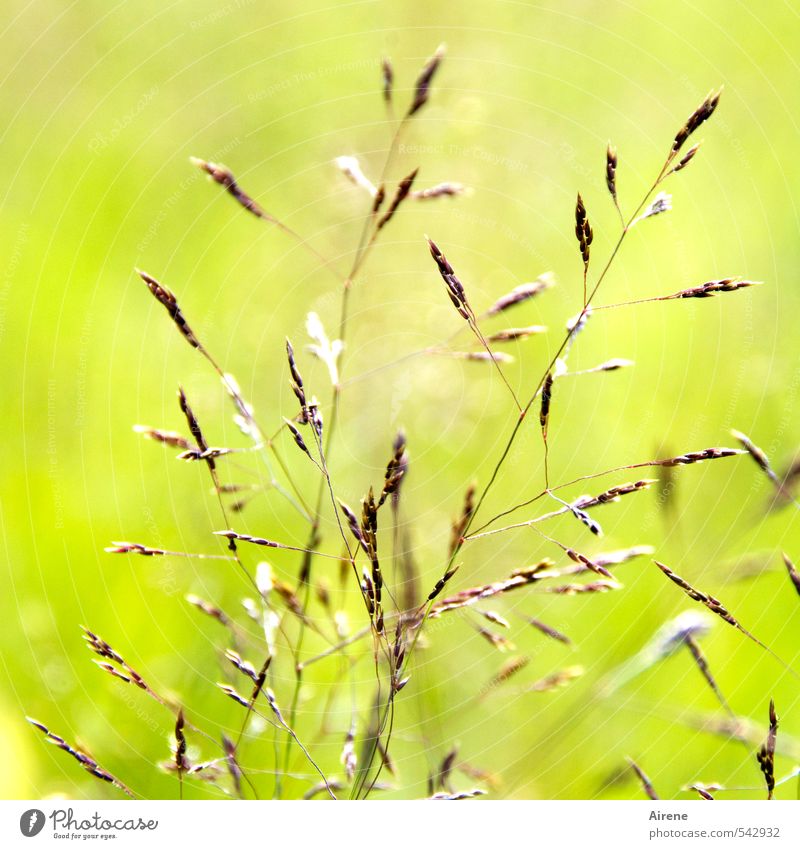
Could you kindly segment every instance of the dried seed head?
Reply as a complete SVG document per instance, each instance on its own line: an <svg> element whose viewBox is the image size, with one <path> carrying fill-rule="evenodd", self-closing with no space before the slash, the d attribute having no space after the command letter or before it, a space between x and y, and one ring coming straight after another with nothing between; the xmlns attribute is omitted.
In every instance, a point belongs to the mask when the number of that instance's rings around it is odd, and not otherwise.
<svg viewBox="0 0 800 849"><path fill-rule="evenodd" d="M753 286L763 285L758 281L741 280L734 278L726 278L707 282L699 286L683 290L667 296L663 296L660 300L695 298L706 298L715 296L722 293L735 291Z"/></svg>
<svg viewBox="0 0 800 849"><path fill-rule="evenodd" d="M248 701L242 695L237 692L235 688L229 685L221 683L216 684L224 694L242 706L249 709L250 705Z"/></svg>
<svg viewBox="0 0 800 849"><path fill-rule="evenodd" d="M408 196L410 192L419 169L418 168L413 171L400 182L393 198L387 210L377 223L376 228L376 232L381 230L394 216L398 208Z"/></svg>
<svg viewBox="0 0 800 849"><path fill-rule="evenodd" d="M800 596L800 574L786 553L783 553L783 559L785 564L791 581Z"/></svg>
<svg viewBox="0 0 800 849"><path fill-rule="evenodd" d="M606 185L616 205L618 201L617 197L616 176L618 161L616 149L609 142L606 153Z"/></svg>
<svg viewBox="0 0 800 849"><path fill-rule="evenodd" d="M140 433L146 438L175 448L179 448L185 450L190 448L191 444L189 440L180 434L173 431L168 431L141 425L135 425L133 428L134 432Z"/></svg>
<svg viewBox="0 0 800 849"><path fill-rule="evenodd" d="M604 593L613 590L619 589L623 586L615 580L601 580L583 584L569 584L550 587L545 587L544 592L560 595L570 596L584 594Z"/></svg>
<svg viewBox="0 0 800 849"><path fill-rule="evenodd" d="M475 631L495 648L502 652L512 650L516 647L509 639L504 636L480 627L476 627Z"/></svg>
<svg viewBox="0 0 800 849"><path fill-rule="evenodd" d="M475 317L467 301L463 286L446 258L436 244L426 236L430 251L443 280L452 303L461 316L468 321Z"/></svg>
<svg viewBox="0 0 800 849"><path fill-rule="evenodd" d="M369 555L369 550L357 516L347 504L340 500L339 505L341 510L348 522L349 527L356 540L365 552Z"/></svg>
<svg viewBox="0 0 800 849"><path fill-rule="evenodd" d="M547 375L543 384L541 394L540 421L540 425L544 439L547 440L547 434L554 379L552 370Z"/></svg>
<svg viewBox="0 0 800 849"><path fill-rule="evenodd" d="M757 755L757 760L765 780L768 792L768 799L772 799L775 786L774 763L774 759L778 725L778 719L776 714L773 700L770 700L769 711L769 718L770 724L767 739L761 747Z"/></svg>
<svg viewBox="0 0 800 849"><path fill-rule="evenodd" d="M514 306L535 297L547 289L555 285L555 278L551 273L547 272L532 282L524 283L516 287L510 292L499 299L488 309L487 315L495 315L505 311Z"/></svg>
<svg viewBox="0 0 800 849"><path fill-rule="evenodd" d="M199 597L191 594L184 597L187 602L198 609L206 615L216 620L222 625L227 626L232 624L230 618L221 609Z"/></svg>
<svg viewBox="0 0 800 849"><path fill-rule="evenodd" d="M671 169L670 173L675 173L686 167L694 157L698 151L702 143L698 143L689 149L676 166Z"/></svg>
<svg viewBox="0 0 800 849"><path fill-rule="evenodd" d="M190 161L204 172L208 174L210 178L225 188L238 203L249 212L259 218L271 221L276 221L260 205L240 188L230 169L221 164L209 162L195 157L190 157Z"/></svg>
<svg viewBox="0 0 800 849"><path fill-rule="evenodd" d="M455 566L446 571L444 575L437 581L433 589L429 594L427 600L430 601L434 600L441 592L448 582L458 570L459 566Z"/></svg>
<svg viewBox="0 0 800 849"><path fill-rule="evenodd" d="M286 345L287 359L291 377L290 383L292 390L300 404L301 408L300 418L303 424L307 421L307 403L303 381L296 363L293 346L287 336Z"/></svg>
<svg viewBox="0 0 800 849"><path fill-rule="evenodd" d="M415 87L414 97L406 117L411 117L423 107L428 101L430 84L445 55L445 45L441 44L433 55L426 63L419 75L416 82Z"/></svg>
<svg viewBox="0 0 800 849"><path fill-rule="evenodd" d="M580 193L578 193L576 202L575 215L576 224L575 231L585 268L588 268L590 253L590 248L593 238L593 232L588 220L586 209Z"/></svg>
<svg viewBox="0 0 800 849"><path fill-rule="evenodd" d="M394 75L393 67L389 58L384 56L381 64L382 86L382 91L384 100L387 105L391 105L393 91Z"/></svg>
<svg viewBox="0 0 800 849"><path fill-rule="evenodd" d="M571 640L564 634L539 620L532 618L526 618L526 621L533 627L545 635L551 638L568 645L571 644Z"/></svg>
<svg viewBox="0 0 800 849"><path fill-rule="evenodd" d="M530 658L526 656L513 657L503 663L499 670L490 680L486 686L486 690L496 687L505 682L524 669L530 663Z"/></svg>
<svg viewBox="0 0 800 849"><path fill-rule="evenodd" d="M408 455L406 451L406 442L404 433L401 429L398 433L394 443L394 453L386 468L383 487L377 506L379 509L388 497L399 492L400 485L408 466Z"/></svg>
<svg viewBox="0 0 800 849"><path fill-rule="evenodd" d="M532 325L527 327L511 328L505 329L492 334L487 337L487 342L491 343L515 341L527 338L533 335L541 334L546 332L547 328L541 325Z"/></svg>
<svg viewBox="0 0 800 849"><path fill-rule="evenodd" d="M135 553L144 556L156 556L167 555L166 551L162 549L152 548L138 543L123 541L113 541L111 546L103 548L105 552L119 554Z"/></svg>
<svg viewBox="0 0 800 849"><path fill-rule="evenodd" d="M162 285L153 277L142 270L136 269L137 272L155 298L164 306L173 322L190 345L194 348L202 351L203 347L188 324L177 302L175 295L168 289Z"/></svg>
<svg viewBox="0 0 800 849"><path fill-rule="evenodd" d="M468 486L465 495L464 502L460 516L452 522L450 545L449 552L451 556L461 545L463 541L463 536L467 529L471 520L474 510L474 499L477 486L473 483Z"/></svg>
<svg viewBox="0 0 800 849"><path fill-rule="evenodd" d="M311 458L312 456L300 432L296 426L291 420L284 418L284 423L291 433L295 443L301 451Z"/></svg>
<svg viewBox="0 0 800 849"><path fill-rule="evenodd" d="M94 777L111 784L121 790L130 797L134 796L133 792L108 771L103 768L87 753L68 744L64 738L50 731L47 726L37 720L26 716L26 720L44 735L47 741L71 756L90 774Z"/></svg>
<svg viewBox="0 0 800 849"><path fill-rule="evenodd" d="M178 390L179 406L186 419L191 434L201 452L208 452L209 446L204 437L198 421L189 404L182 386ZM205 459L211 471L215 469L214 458L209 456Z"/></svg>
<svg viewBox="0 0 800 849"><path fill-rule="evenodd" d="M524 688L524 692L546 692L563 687L584 674L584 667L577 665L565 668L543 678Z"/></svg>
<svg viewBox="0 0 800 849"><path fill-rule="evenodd" d="M660 798L656 792L649 778L637 763L630 758L626 758L631 768L637 776L648 798L654 801L658 801Z"/></svg>
<svg viewBox="0 0 800 849"><path fill-rule="evenodd" d="M185 721L182 707L178 712L175 727L175 740L174 763L180 777L190 765L186 759L187 743L184 731Z"/></svg>
<svg viewBox="0 0 800 849"><path fill-rule="evenodd" d="M732 430L731 434L743 447L759 467L779 490L782 490L782 485L777 475L772 468L765 452L751 441L746 435L736 430Z"/></svg>
<svg viewBox="0 0 800 849"><path fill-rule="evenodd" d="M682 465L686 465L743 454L747 452L742 450L723 447L712 447L700 451L690 452L679 456L661 460L654 461L653 465L665 467L672 467Z"/></svg>
<svg viewBox="0 0 800 849"><path fill-rule="evenodd" d="M710 118L718 105L722 90L721 89L716 92L710 92L703 101L690 116L682 128L677 132L672 145L670 156L672 158L681 148L693 132L702 124Z"/></svg>

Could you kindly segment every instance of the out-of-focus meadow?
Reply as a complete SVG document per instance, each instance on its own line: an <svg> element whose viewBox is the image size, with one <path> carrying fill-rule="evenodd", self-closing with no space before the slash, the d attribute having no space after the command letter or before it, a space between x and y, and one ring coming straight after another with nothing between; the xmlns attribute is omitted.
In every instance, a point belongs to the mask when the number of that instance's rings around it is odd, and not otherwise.
<svg viewBox="0 0 800 849"><path fill-rule="evenodd" d="M552 270L559 285L494 325L545 324L551 332L503 349L516 357L506 374L523 397L530 394L581 302L581 265L574 234L574 196L581 191L594 229L593 274L607 258L620 226L605 186L604 156L609 139L619 149L618 187L623 208L630 212L657 172L676 130L711 87L726 86L719 110L696 134L705 142L689 168L669 180L674 210L635 227L598 298L602 304L666 293L736 274L765 285L707 300L675 301L598 313L576 342L569 364L577 370L617 356L634 360L636 367L557 382L550 429L550 478L556 483L623 464L732 442L731 427L749 433L781 470L798 448L798 140L800 17L789 3L690 2L353 2L20 2L8 0L0 38L3 272L0 287L3 461L0 725L5 753L0 795L15 799L60 794L82 798L113 793L39 736L25 715L86 746L97 760L144 796L173 798L177 781L153 765L168 758L172 721L154 702L94 667L78 627L87 624L209 728L237 731L242 710L219 693L221 630L183 601L193 592L238 615L249 588L228 562L108 556L110 540L131 540L184 551L225 551L209 532L224 527L206 473L132 432L135 423L185 430L174 394L182 382L213 445L243 444L218 381L180 336L133 271L143 267L176 292L192 325L272 429L297 412L285 366L284 336L292 336L310 392L328 401L327 370L303 351L305 314L315 310L334 334L340 293L334 278L280 231L248 215L188 162L191 155L226 163L253 196L343 270L352 259L369 199L338 172L332 160L351 153L377 181L391 133L380 91L380 58L392 56L399 104L407 101L420 66L441 41L448 51L427 105L414 120L389 170L393 181L420 165L419 187L455 180L471 187L468 196L407 204L392 221L353 289L341 419L330 465L338 494L352 505L381 481L396 430L406 428L412 465L402 496L425 589L441 575L453 517L471 480L485 485L516 416L492 365L425 355L367 374L460 329L424 243L425 232L443 246L478 312L518 284ZM763 796L754 752L692 724L725 716L686 652L678 653L603 697L601 684L668 620L693 605L646 557L619 567L622 591L573 599L520 590L492 607L511 621L515 653L531 657L528 667L502 686L485 688L505 659L460 616L430 632L399 701L395 734L398 796L424 796L426 775L456 743L460 760L495 777L494 796L517 798L626 798L642 794L624 759L636 758L665 798L695 780L756 789L739 797ZM789 507L766 514L770 483L745 456L678 469L667 509L656 488L597 510L606 535L598 542L570 515L548 525L547 532L588 553L649 543L659 559L716 597L782 658L799 666L800 602L779 559L782 549L800 560L797 512ZM712 670L736 714L756 721L766 736L768 701L774 696L786 738L800 739L800 686L773 658L719 620L702 644ZM566 557L526 529L469 544L452 589L494 580L543 556ZM342 667L321 661L303 687L297 731L334 773L349 720L346 699L334 702L328 736L318 736L321 708ZM532 415L484 509L486 518L543 488L542 448L536 415ZM299 516L277 494L268 492L232 521L237 529L302 546L307 535ZM286 439L282 446L302 489L313 499L319 474ZM584 677L554 692L521 692L525 685L580 663ZM545 639L519 616L535 616L570 634L572 648ZM268 551L275 572L293 581L299 555ZM272 747L255 743L245 761L254 769L272 770ZM572 497L648 474L646 469L575 487ZM338 553L331 510L324 519L325 550ZM337 561L319 561L314 570L337 586ZM372 672L368 658L355 671L366 701ZM353 628L361 624L356 588L348 587ZM779 777L798 763L778 750ZM793 799L795 783L777 792Z"/></svg>

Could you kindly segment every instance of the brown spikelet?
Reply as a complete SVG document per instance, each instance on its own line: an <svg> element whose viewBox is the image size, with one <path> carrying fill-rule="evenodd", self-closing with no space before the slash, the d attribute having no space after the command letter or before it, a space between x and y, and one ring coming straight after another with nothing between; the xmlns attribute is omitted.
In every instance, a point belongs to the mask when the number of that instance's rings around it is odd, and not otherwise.
<svg viewBox="0 0 800 849"><path fill-rule="evenodd" d="M502 665L498 671L484 687L487 691L504 683L526 667L530 663L530 658L526 656L519 656L511 658L504 663Z"/></svg>
<svg viewBox="0 0 800 849"><path fill-rule="evenodd" d="M383 57L381 64L381 70L382 90L383 98L387 106L391 104L393 95L394 75L393 65L388 57Z"/></svg>
<svg viewBox="0 0 800 849"><path fill-rule="evenodd" d="M379 220L376 226L376 233L385 227L393 217L399 207L408 196L410 192L419 169L415 169L399 183L397 190L387 210Z"/></svg>
<svg viewBox="0 0 800 849"><path fill-rule="evenodd" d="M782 483L773 469L766 454L760 447L753 443L749 437L737 430L732 430L731 435L741 444L757 465L778 489L782 491Z"/></svg>
<svg viewBox="0 0 800 849"><path fill-rule="evenodd" d="M180 309L175 296L172 292L161 284L153 277L142 270L136 269L137 272L155 298L164 306L172 320L180 332L192 347L202 351L203 347L189 325Z"/></svg>
<svg viewBox="0 0 800 849"><path fill-rule="evenodd" d="M677 585L692 599L701 603L710 610L774 657L796 678L800 676L765 644L740 624L736 618L725 608L719 600L695 588L659 561L654 561L664 574Z"/></svg>
<svg viewBox="0 0 800 849"><path fill-rule="evenodd" d="M247 699L246 699L233 687L229 685L221 683L216 684L224 694L242 706L249 709L250 705Z"/></svg>
<svg viewBox="0 0 800 849"><path fill-rule="evenodd" d="M789 577L797 592L800 596L800 575L795 566L786 553L783 553L783 559L787 569Z"/></svg>
<svg viewBox="0 0 800 849"><path fill-rule="evenodd" d="M568 645L572 642L566 635L537 619L526 617L526 621L533 627L542 633L551 638Z"/></svg>
<svg viewBox="0 0 800 849"><path fill-rule="evenodd" d="M452 792L450 785L450 778L457 756L458 752L457 748L452 748L444 758L439 768L438 775L436 779L436 785L443 790Z"/></svg>
<svg viewBox="0 0 800 849"><path fill-rule="evenodd" d="M656 792L649 778L639 765L632 758L627 758L628 763L638 778L647 797L654 801L658 801L660 798Z"/></svg>
<svg viewBox="0 0 800 849"><path fill-rule="evenodd" d="M725 621L737 628L741 628L738 622L722 604L716 599L696 589L665 565L658 561L654 561L655 563L668 578L681 588L690 598L703 604L709 609Z"/></svg>
<svg viewBox="0 0 800 849"><path fill-rule="evenodd" d="M463 541L463 535L466 531L473 514L475 505L474 500L477 486L473 483L468 486L465 495L464 502L460 516L452 523L450 545L449 550L450 556L460 547Z"/></svg>
<svg viewBox="0 0 800 849"><path fill-rule="evenodd" d="M545 559L536 564L516 570L505 580L466 589L442 600L432 608L430 616L434 619L443 613L473 605L478 601L505 593L521 587L533 584L547 576L549 567L553 565L553 561ZM442 588L438 588L436 595L440 592Z"/></svg>
<svg viewBox="0 0 800 849"><path fill-rule="evenodd" d="M195 595L190 594L185 597L187 602L198 609L206 615L213 619L217 620L222 625L228 627L232 625L231 618L219 608L214 605Z"/></svg>
<svg viewBox="0 0 800 849"><path fill-rule="evenodd" d="M289 430L297 447L308 456L313 459L311 454L299 430L291 420L284 418L284 423Z"/></svg>
<svg viewBox="0 0 800 849"><path fill-rule="evenodd" d="M239 671L253 681L257 680L257 673L253 665L249 661L243 660L241 656L235 651L231 649L227 649L225 652L225 658Z"/></svg>
<svg viewBox="0 0 800 849"><path fill-rule="evenodd" d="M773 700L770 700L769 711L769 718L770 724L767 739L761 747L757 755L757 760L766 783L768 794L767 799L772 800L775 786L774 763L775 748L776 744L778 725L778 719L776 714Z"/></svg>
<svg viewBox="0 0 800 849"><path fill-rule="evenodd" d="M444 45L440 45L432 56L423 67L415 83L415 88L414 97L406 117L410 117L417 113L427 102L429 97L429 91L431 82L445 55L445 49Z"/></svg>
<svg viewBox="0 0 800 849"><path fill-rule="evenodd" d="M236 796L243 799L241 783L242 777L242 772L235 757L236 749L234 742L224 734L222 734L221 740L227 768L231 778Z"/></svg>
<svg viewBox="0 0 800 849"><path fill-rule="evenodd" d="M209 446L205 439L197 419L192 409L189 404L183 388L179 387L178 392L179 406L185 417L191 434L202 454L209 450ZM210 470L213 472L216 466L212 455L205 458Z"/></svg>
<svg viewBox="0 0 800 849"><path fill-rule="evenodd" d="M541 325L532 325L527 327L509 328L487 336L487 342L493 343L515 341L530 337L530 336L545 333L547 328Z"/></svg>
<svg viewBox="0 0 800 849"><path fill-rule="evenodd" d="M109 772L100 766L91 756L67 743L64 738L50 731L47 726L37 720L26 716L27 721L44 735L48 742L70 755L91 775L120 789L128 796L133 797L134 793L124 784Z"/></svg>
<svg viewBox="0 0 800 849"><path fill-rule="evenodd" d="M383 486L377 507L381 507L389 496L397 493L408 466L408 455L406 451L406 441L404 433L401 429L398 433L393 446L394 453L386 468Z"/></svg>
<svg viewBox="0 0 800 849"><path fill-rule="evenodd" d="M441 592L449 581L460 567L456 566L447 570L441 578L436 583L433 589L428 596L428 601L434 600Z"/></svg>
<svg viewBox="0 0 800 849"><path fill-rule="evenodd" d="M689 650L696 665L720 703L729 710L727 702L710 670L708 662L698 643L691 634L687 633L683 637L683 641Z"/></svg>
<svg viewBox="0 0 800 849"><path fill-rule="evenodd" d="M553 285L552 275L546 274L541 276L536 280L532 282L522 284L516 287L510 292L498 299L487 311L487 315L491 316L496 315L507 310L516 305L531 299L542 293Z"/></svg>
<svg viewBox="0 0 800 849"><path fill-rule="evenodd" d="M524 692L548 692L563 687L583 675L584 669L580 666L570 666L556 672L543 678L524 688Z"/></svg>
<svg viewBox="0 0 800 849"><path fill-rule="evenodd" d="M613 578L610 571L603 566L596 563L585 555L569 547L564 547L564 551L573 562L581 564L591 571L595 572L609 579Z"/></svg>
<svg viewBox="0 0 800 849"><path fill-rule="evenodd" d="M290 385L300 405L301 409L299 419L302 423L306 423L308 419L307 403L302 376L299 371L296 362L293 348L289 339L286 337L286 345L287 359L290 371L291 378Z"/></svg>
<svg viewBox="0 0 800 849"><path fill-rule="evenodd" d="M146 556L160 556L168 554L167 550L150 547L139 543L126 541L114 541L111 546L103 548L106 553L125 554L131 553Z"/></svg>
<svg viewBox="0 0 800 849"><path fill-rule="evenodd" d="M671 149L670 158L674 157L688 139L697 128L710 118L718 105L722 91L721 89L716 92L710 92L703 101L689 117L683 127L676 134Z"/></svg>
<svg viewBox="0 0 800 849"><path fill-rule="evenodd" d="M508 651L513 649L514 645L507 637L479 626L475 627L476 632L488 642L492 646L502 652Z"/></svg>
<svg viewBox="0 0 800 849"><path fill-rule="evenodd" d="M230 195L245 209L258 218L274 222L274 217L270 215L252 198L240 188L232 172L224 165L203 160L192 156L189 161L207 174L217 183L225 188Z"/></svg>
<svg viewBox="0 0 800 849"><path fill-rule="evenodd" d="M698 143L689 149L675 166L671 169L670 173L675 173L681 170L687 166L697 153L702 143Z"/></svg>
<svg viewBox="0 0 800 849"><path fill-rule="evenodd" d="M616 149L609 142L606 153L606 185L615 205L618 205L616 178L616 173L618 162Z"/></svg>
<svg viewBox="0 0 800 849"><path fill-rule="evenodd" d="M546 441L547 435L552 394L554 379L554 375L552 371L547 374L544 381L541 392L541 403L539 419L543 437Z"/></svg>
<svg viewBox="0 0 800 849"><path fill-rule="evenodd" d="M431 255L436 263L441 276L445 284L449 298L460 315L467 321L474 319L474 314L467 300L463 286L448 261L439 248L431 239L426 237L428 242Z"/></svg>
<svg viewBox="0 0 800 849"><path fill-rule="evenodd" d="M187 438L176 432L163 430L141 425L135 425L133 429L135 432L140 433L147 439L164 444L170 447L178 448L186 450L191 448L191 443Z"/></svg>
<svg viewBox="0 0 800 849"><path fill-rule="evenodd" d="M348 522L349 527L353 535L365 553L369 554L369 550L357 516L349 506L340 500L339 505L341 510Z"/></svg>
<svg viewBox="0 0 800 849"><path fill-rule="evenodd" d="M585 269L588 268L590 256L590 248L593 238L593 232L588 220L586 209L580 193L578 193L576 202L575 215L576 224L575 231Z"/></svg>
<svg viewBox="0 0 800 849"><path fill-rule="evenodd" d="M704 785L697 783L695 783L687 788L696 792L702 800L716 800L709 788L716 787L716 789L721 789L713 785Z"/></svg>
<svg viewBox="0 0 800 849"><path fill-rule="evenodd" d="M757 281L752 281L733 278L724 278L721 279L709 281L701 285L683 290L670 295L660 297L655 300L687 299L696 298L710 298L722 293L735 291L754 286L762 285Z"/></svg>
<svg viewBox="0 0 800 849"><path fill-rule="evenodd" d="M665 467L672 467L682 465L688 465L706 461L744 454L746 452L742 450L723 447L713 447L699 451L691 452L681 455L661 460L653 461L653 465Z"/></svg>
<svg viewBox="0 0 800 849"><path fill-rule="evenodd" d="M373 216L377 214L381 208L386 198L386 191L385 187L382 183L375 192L371 213Z"/></svg>
<svg viewBox="0 0 800 849"><path fill-rule="evenodd" d="M184 731L185 722L182 707L178 712L175 727L175 740L174 763L178 772L179 780L182 781L183 775L189 765L186 757L187 743Z"/></svg>
<svg viewBox="0 0 800 849"><path fill-rule="evenodd" d="M487 351L468 351L464 352L458 351L433 351L430 353L440 353L453 358L466 360L474 362L499 363L506 363L513 362L513 357L503 352Z"/></svg>
<svg viewBox="0 0 800 849"><path fill-rule="evenodd" d="M594 582L579 584L574 583L543 588L545 592L553 594L570 596L582 594L602 593L613 590L620 589L622 585L613 580L600 580Z"/></svg>

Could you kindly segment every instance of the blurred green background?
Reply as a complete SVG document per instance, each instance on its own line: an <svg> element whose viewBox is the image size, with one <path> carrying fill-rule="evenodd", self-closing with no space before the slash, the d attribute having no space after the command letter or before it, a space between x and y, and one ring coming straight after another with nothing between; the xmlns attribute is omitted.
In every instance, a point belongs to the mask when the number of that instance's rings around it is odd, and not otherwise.
<svg viewBox="0 0 800 849"><path fill-rule="evenodd" d="M664 293L738 274L766 285L710 300L654 304L597 314L576 344L569 365L585 369L613 356L635 359L636 368L557 382L551 429L553 482L656 456L731 443L730 427L750 433L782 469L798 445L798 123L800 17L789 3L690 2L351 2L6 2L0 35L3 273L0 288L3 465L0 724L7 766L0 774L0 795L10 798L114 795L24 723L26 713L86 748L144 797L175 797L176 781L153 766L169 756L170 716L142 694L101 673L82 644L79 623L94 629L212 733L237 730L242 711L217 691L224 632L184 603L195 592L242 618L240 599L252 592L225 561L111 557L102 548L118 538L187 551L222 551L209 532L223 526L204 471L132 433L135 423L185 430L174 396L182 382L213 444L243 444L217 380L177 333L132 270L143 267L176 292L191 323L272 429L295 412L284 363L283 336L293 337L307 384L322 401L330 397L325 368L303 352L305 314L314 309L334 334L340 297L335 280L283 234L246 214L188 163L192 155L225 162L251 194L345 270L358 240L366 199L333 166L335 156L352 153L377 180L391 133L380 95L380 58L394 60L398 103L405 103L422 62L444 41L448 56L390 171L393 180L420 165L420 187L451 179L472 187L469 196L407 205L388 228L355 287L344 377L355 377L448 336L460 327L422 240L427 232L444 248L479 312L512 287L551 269L559 287L493 325L546 323L551 332L511 348L510 381L528 395L580 303L580 262L573 232L574 193L582 191L594 229L594 272L607 256L620 227L604 186L604 151L609 138L618 146L620 201L630 212L660 166L673 134L711 87L726 86L719 112L697 135L706 142L690 168L670 180L674 210L635 228L598 299L603 304ZM634 679L611 698L597 696L602 679L645 645L659 625L693 605L643 557L618 569L625 590L597 597L561 598L523 590L491 606L511 621L516 653L532 657L524 672L480 698L504 659L461 617L433 631L397 707L395 796L423 797L427 775L455 743L461 760L496 777L495 796L520 798L640 798L623 757L635 757L665 798L688 798L679 788L695 779L757 789L733 795L762 798L756 761L738 744L691 727L692 718L725 716L684 651ZM403 494L424 588L440 576L451 522L470 480L485 483L515 418L504 390L490 365L420 356L347 385L330 469L339 495L353 505L382 478L395 430L405 427L413 463ZM800 607L778 557L782 549L800 559L795 510L765 512L770 485L744 457L679 469L670 513L653 489L597 511L607 536L598 542L568 516L546 530L587 553L650 543L661 560L721 600L781 657L798 667ZM800 688L778 662L720 622L703 642L713 672L736 713L766 729L768 697L776 698L783 738L800 738ZM347 692L335 691L324 737L319 712L342 669L336 660L315 666L302 693L298 732L334 773L349 720ZM565 557L528 530L468 545L453 589L497 579L543 556ZM486 517L542 489L542 445L533 415L486 506ZM303 522L274 492L234 519L240 530L303 545ZM521 693L522 686L575 663L586 668L585 677L554 693ZM316 492L317 471L286 442L282 448L308 498ZM574 648L547 641L523 623L522 612L568 632ZM245 763L254 769L272 770L272 737L247 744ZM267 559L287 581L297 574L298 556L279 551ZM623 473L570 490L573 496L640 476ZM289 700L292 678L284 664L272 682L279 699ZM371 694L369 658L354 670L364 700ZM325 550L338 553L330 509L324 518ZM336 561L318 561L315 572L336 586ZM796 766L797 746L777 759L779 777ZM348 583L348 610L358 627L357 597ZM779 797L795 798L795 782L779 788ZM302 795L309 782L297 779L287 790Z"/></svg>

